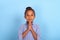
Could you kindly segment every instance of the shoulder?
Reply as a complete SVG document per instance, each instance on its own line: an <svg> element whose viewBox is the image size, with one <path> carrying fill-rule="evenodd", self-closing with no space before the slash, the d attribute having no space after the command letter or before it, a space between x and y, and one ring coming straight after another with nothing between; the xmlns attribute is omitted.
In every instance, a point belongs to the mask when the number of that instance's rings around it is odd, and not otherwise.
<svg viewBox="0 0 60 40"><path fill-rule="evenodd" d="M40 32L40 26L37 24L32 24L35 26L33 26L36 33Z"/></svg>
<svg viewBox="0 0 60 40"><path fill-rule="evenodd" d="M26 24L22 24L20 25L18 30L23 32L24 30L25 28L26 30Z"/></svg>
<svg viewBox="0 0 60 40"><path fill-rule="evenodd" d="M32 24L36 27L39 28L39 25L37 24Z"/></svg>
<svg viewBox="0 0 60 40"><path fill-rule="evenodd" d="M19 29L22 29L26 27L26 24L21 24L19 27Z"/></svg>
<svg viewBox="0 0 60 40"><path fill-rule="evenodd" d="M40 25L38 24L33 24L33 26L36 30L39 29L40 29Z"/></svg>
<svg viewBox="0 0 60 40"><path fill-rule="evenodd" d="M20 28L22 28L26 27L26 24L22 24L21 23Z"/></svg>

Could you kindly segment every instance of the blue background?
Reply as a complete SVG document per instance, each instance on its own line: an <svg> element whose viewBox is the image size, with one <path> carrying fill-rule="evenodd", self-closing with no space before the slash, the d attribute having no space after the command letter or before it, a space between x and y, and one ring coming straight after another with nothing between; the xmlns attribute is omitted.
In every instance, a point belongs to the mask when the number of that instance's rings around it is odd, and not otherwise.
<svg viewBox="0 0 60 40"><path fill-rule="evenodd" d="M36 23L40 25L40 26L41 40L60 40L60 0L0 0L0 40L18 40L18 30L20 26L20 25L25 23L24 15L24 11L27 6L31 6L35 11L36 13L36 17L34 21Z"/></svg>

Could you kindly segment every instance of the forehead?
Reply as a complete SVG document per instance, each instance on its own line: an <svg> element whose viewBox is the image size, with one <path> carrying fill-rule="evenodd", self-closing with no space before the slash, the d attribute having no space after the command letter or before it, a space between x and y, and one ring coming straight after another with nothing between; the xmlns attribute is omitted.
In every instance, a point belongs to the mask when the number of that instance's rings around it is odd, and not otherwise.
<svg viewBox="0 0 60 40"><path fill-rule="evenodd" d="M26 14L30 15L35 13L31 10L28 10Z"/></svg>

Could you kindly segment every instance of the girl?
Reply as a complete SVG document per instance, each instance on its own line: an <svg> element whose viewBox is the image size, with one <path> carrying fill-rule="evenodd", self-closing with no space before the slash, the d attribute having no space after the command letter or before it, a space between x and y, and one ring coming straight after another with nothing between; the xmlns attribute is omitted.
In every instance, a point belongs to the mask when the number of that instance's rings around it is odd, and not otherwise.
<svg viewBox="0 0 60 40"><path fill-rule="evenodd" d="M25 11L25 15L24 16L26 20L26 23L22 25L21 26L19 30L19 40L40 40L40 32L39 34L40 31L38 25L34 24L33 21L35 17L35 13L34 9L30 8L32 7L27 7Z"/></svg>

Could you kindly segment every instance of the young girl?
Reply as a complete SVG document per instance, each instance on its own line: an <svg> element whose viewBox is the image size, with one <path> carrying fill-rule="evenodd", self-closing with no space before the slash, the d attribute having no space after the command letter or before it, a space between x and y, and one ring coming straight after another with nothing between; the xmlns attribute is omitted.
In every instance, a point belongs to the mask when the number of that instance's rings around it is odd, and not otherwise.
<svg viewBox="0 0 60 40"><path fill-rule="evenodd" d="M30 8L32 7L27 7L25 11L25 15L24 16L26 20L26 23L22 25L21 26L19 30L19 40L40 40L40 31L38 25L34 24L33 21L35 17L35 13L34 9Z"/></svg>

